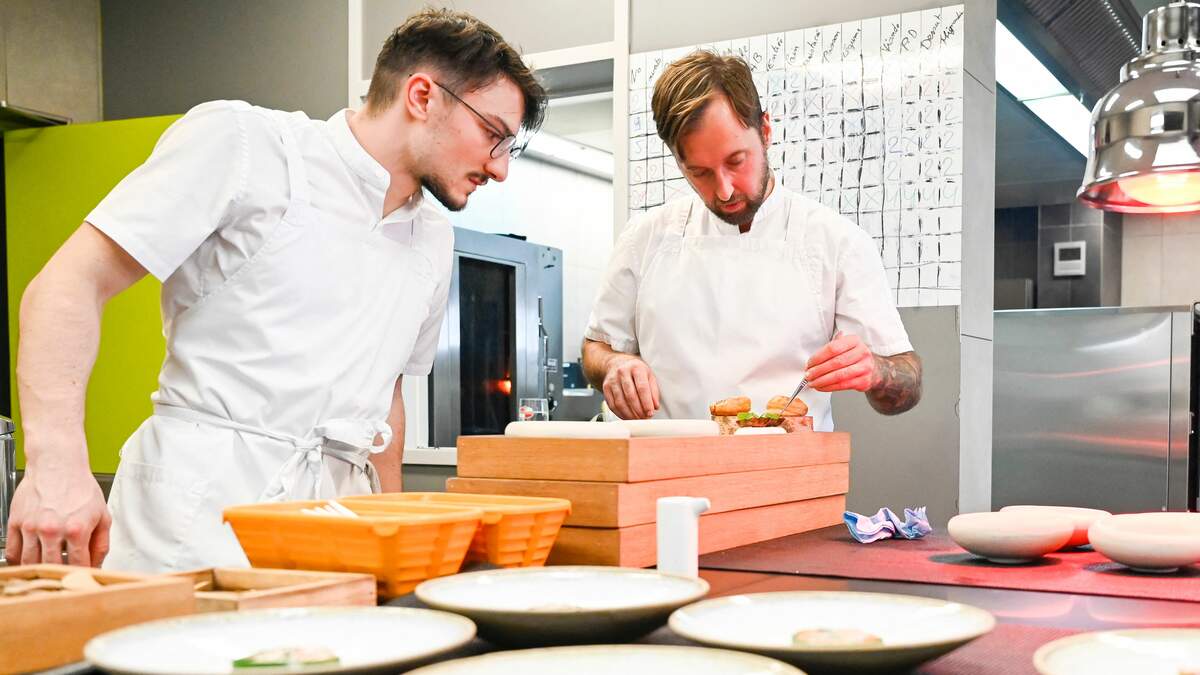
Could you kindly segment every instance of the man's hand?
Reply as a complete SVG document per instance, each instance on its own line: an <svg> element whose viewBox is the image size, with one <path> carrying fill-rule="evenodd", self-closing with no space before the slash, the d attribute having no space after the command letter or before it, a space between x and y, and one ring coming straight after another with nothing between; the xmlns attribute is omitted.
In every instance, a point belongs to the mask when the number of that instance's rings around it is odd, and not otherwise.
<svg viewBox="0 0 1200 675"><path fill-rule="evenodd" d="M628 420L649 418L658 411L660 404L660 392L655 376L647 363L637 356L625 354L614 354L608 364L602 386L602 390L610 408L618 417Z"/></svg>
<svg viewBox="0 0 1200 675"><path fill-rule="evenodd" d="M59 470L28 469L13 497L7 534L6 557L8 564L63 563L62 550L67 550L67 562L74 565L99 566L108 552L111 518L101 490L94 477L85 467L67 471Z"/></svg>
<svg viewBox="0 0 1200 675"><path fill-rule="evenodd" d="M806 378L810 387L818 391L827 392L846 390L868 391L875 385L877 375L876 371L875 356L858 335L844 335L838 333L833 340L815 353L806 364Z"/></svg>
<svg viewBox="0 0 1200 675"><path fill-rule="evenodd" d="M854 390L865 392L870 403L877 412L888 415L898 414L909 410L919 402L922 391L922 367L920 357L912 351L886 357L873 354L858 336L838 333L831 342L817 352L808 362L806 374L810 387L823 392Z"/></svg>

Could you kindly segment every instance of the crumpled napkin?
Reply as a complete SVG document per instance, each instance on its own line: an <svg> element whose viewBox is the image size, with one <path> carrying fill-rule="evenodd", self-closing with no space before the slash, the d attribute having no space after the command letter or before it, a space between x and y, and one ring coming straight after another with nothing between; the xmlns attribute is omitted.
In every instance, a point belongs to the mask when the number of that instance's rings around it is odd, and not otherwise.
<svg viewBox="0 0 1200 675"><path fill-rule="evenodd" d="M909 539L921 538L932 531L926 513L926 506L913 509L905 508L905 518L902 522L893 511L885 507L872 516L866 516L849 511L844 512L844 520L852 536L860 543L869 543L882 539L898 537Z"/></svg>

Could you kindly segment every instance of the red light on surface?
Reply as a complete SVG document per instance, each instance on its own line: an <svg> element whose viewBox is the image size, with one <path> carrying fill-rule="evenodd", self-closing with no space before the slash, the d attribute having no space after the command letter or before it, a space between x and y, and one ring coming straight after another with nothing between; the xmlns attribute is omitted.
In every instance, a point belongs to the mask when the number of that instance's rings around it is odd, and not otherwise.
<svg viewBox="0 0 1200 675"><path fill-rule="evenodd" d="M1184 172L1157 173L1123 179L1119 181L1120 187L1128 196L1147 205L1169 207L1200 203L1200 172L1188 171Z"/></svg>
<svg viewBox="0 0 1200 675"><path fill-rule="evenodd" d="M496 389L506 395L511 395L512 391L512 381L509 379L505 379L496 381Z"/></svg>

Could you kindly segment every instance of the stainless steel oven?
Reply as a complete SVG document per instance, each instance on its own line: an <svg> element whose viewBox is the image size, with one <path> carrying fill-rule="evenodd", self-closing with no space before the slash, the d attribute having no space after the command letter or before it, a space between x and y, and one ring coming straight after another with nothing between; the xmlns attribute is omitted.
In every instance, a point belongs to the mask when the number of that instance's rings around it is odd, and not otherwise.
<svg viewBox="0 0 1200 675"><path fill-rule="evenodd" d="M516 416L520 398L548 398L552 410L561 395L562 315L562 251L511 237L455 228L455 255L448 305L429 385L429 440L432 447L454 447L459 435L499 434Z"/></svg>

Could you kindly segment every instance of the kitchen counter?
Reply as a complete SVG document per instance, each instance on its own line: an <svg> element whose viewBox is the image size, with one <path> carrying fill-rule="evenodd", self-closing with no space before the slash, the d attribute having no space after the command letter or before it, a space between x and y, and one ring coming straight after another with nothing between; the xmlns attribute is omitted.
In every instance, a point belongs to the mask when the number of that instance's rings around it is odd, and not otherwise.
<svg viewBox="0 0 1200 675"><path fill-rule="evenodd" d="M1152 600L917 583L822 577L789 574L702 569L699 575L711 584L710 597L775 591L848 591L904 594L936 598L973 605L991 612L997 619L997 627L991 634L911 671L911 675L1011 675L1033 673L1032 654L1042 644L1073 633L1094 630L1180 626L1200 626L1200 603ZM664 627L636 642L644 644L693 644ZM477 638L468 645L437 661L480 654L497 650L490 644ZM99 672L83 663L50 671L55 675L79 675ZM390 605L417 607L421 604L411 594L391 601Z"/></svg>

